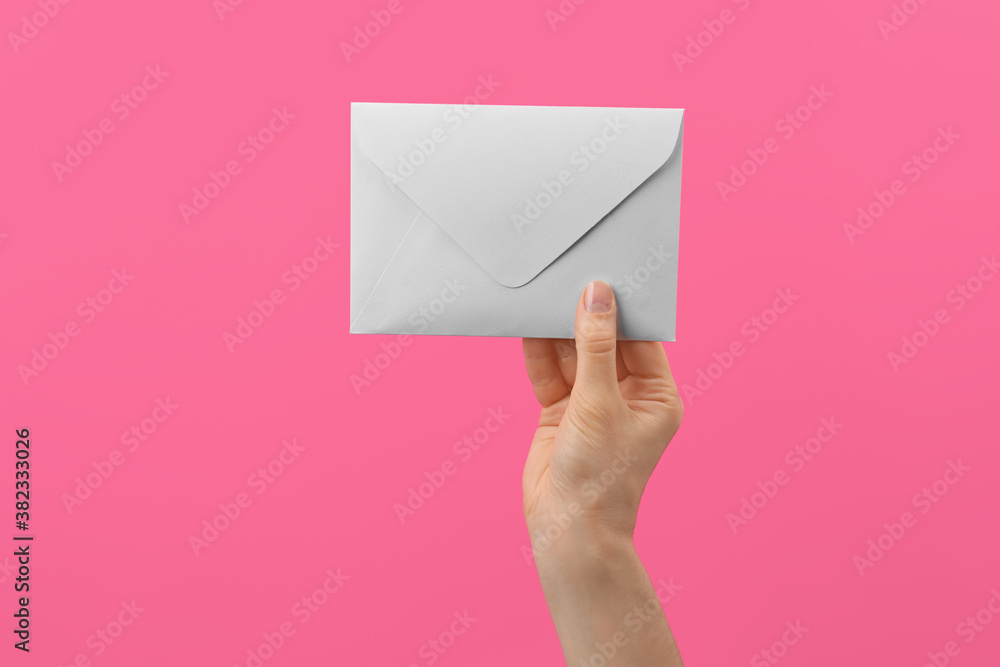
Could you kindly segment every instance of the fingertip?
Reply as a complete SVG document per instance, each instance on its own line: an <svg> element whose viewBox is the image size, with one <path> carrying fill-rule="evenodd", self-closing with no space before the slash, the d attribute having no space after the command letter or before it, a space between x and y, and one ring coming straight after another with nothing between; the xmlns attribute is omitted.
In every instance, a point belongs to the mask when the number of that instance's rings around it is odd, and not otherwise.
<svg viewBox="0 0 1000 667"><path fill-rule="evenodd" d="M591 281L584 290L584 302L585 310L589 313L594 313L598 314L611 312L615 306L613 289L608 283L601 281Z"/></svg>
<svg viewBox="0 0 1000 667"><path fill-rule="evenodd" d="M592 281L586 286L577 307L576 320L576 348L578 360L577 374L578 382L582 382L584 386L607 387L617 386L618 379L616 346L617 340L617 316L613 291L607 283L600 281Z"/></svg>

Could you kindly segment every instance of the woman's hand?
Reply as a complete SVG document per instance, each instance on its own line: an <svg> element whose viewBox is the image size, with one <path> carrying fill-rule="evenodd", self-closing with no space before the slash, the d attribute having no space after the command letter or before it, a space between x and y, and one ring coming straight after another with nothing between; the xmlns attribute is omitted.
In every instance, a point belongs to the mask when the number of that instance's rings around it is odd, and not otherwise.
<svg viewBox="0 0 1000 667"><path fill-rule="evenodd" d="M633 664L680 665L680 658L654 591L631 542L640 500L650 475L680 424L683 407L661 343L616 340L617 309L612 289L604 282L589 283L577 305L575 340L525 339L523 345L527 370L542 411L523 472L524 513L531 537L533 555L568 664L588 664L600 654L606 661L594 660L595 664ZM660 612L651 620L638 624L628 616L636 608L651 605Z"/></svg>
<svg viewBox="0 0 1000 667"><path fill-rule="evenodd" d="M579 301L576 314L576 340L524 339L523 345L527 370L542 410L523 474L524 512L534 540L536 529L546 531L554 517L569 512L572 503L580 508L572 514L588 528L597 529L611 537L631 540L641 496L650 475L680 425L683 409L662 344L652 341L616 341L616 306L610 285L600 282L589 284Z"/></svg>

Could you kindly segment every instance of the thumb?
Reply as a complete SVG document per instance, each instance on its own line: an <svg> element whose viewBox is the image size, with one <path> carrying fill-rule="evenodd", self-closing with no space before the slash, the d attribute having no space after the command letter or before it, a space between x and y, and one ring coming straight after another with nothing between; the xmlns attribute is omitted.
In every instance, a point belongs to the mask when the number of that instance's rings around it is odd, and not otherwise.
<svg viewBox="0 0 1000 667"><path fill-rule="evenodd" d="M588 284L577 306L575 324L577 363L576 379L574 386L587 393L611 393L618 394L618 388L616 362L617 308L612 288L605 282L596 281Z"/></svg>

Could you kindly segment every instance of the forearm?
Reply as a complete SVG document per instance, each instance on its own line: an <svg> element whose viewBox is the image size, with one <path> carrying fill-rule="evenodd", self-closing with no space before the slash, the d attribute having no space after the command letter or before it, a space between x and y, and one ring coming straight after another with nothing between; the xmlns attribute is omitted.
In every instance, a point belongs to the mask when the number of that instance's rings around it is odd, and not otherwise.
<svg viewBox="0 0 1000 667"><path fill-rule="evenodd" d="M653 586L629 538L586 539L586 541L561 540L535 558L543 589L567 663L572 667L598 665L637 667L673 667L682 665L682 661Z"/></svg>

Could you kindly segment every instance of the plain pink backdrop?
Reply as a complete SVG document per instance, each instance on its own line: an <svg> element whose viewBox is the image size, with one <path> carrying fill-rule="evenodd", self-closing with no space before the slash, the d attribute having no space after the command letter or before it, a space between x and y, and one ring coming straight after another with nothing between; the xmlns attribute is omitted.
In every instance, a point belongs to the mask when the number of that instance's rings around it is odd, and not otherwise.
<svg viewBox="0 0 1000 667"><path fill-rule="evenodd" d="M665 609L688 665L746 665L798 620L810 630L781 660L781 665L922 665L951 640L961 649L949 664L972 667L1000 661L1000 616L966 642L958 624L985 607L1000 579L997 556L997 392L1000 280L990 281L960 309L948 295L1000 249L997 219L997 4L982 2L902 2L917 13L884 35L893 2L586 2L552 28L558 0L495 3L403 1L401 12L349 62L342 49L388 2L243 2L223 12L210 0L149 4L111 0L69 2L23 43L9 40L41 9L36 0L10 0L0 13L3 154L0 160L0 417L4 469L13 471L15 428L32 431L32 652L12 650L13 576L0 555L0 609L5 621L1 664L67 665L82 653L95 665L238 665L286 620L297 629L264 665L431 665L425 646L466 610L476 620L435 665L558 665L562 656L535 574L520 550L529 541L520 509L520 474L537 411L521 362L519 340L418 337L359 391L352 383L395 337L348 336L350 101L460 102L488 75L502 83L488 103L686 108L678 336L667 352L688 397L685 423L646 490L636 542L652 578L681 587ZM459 470L403 524L393 507L450 458ZM188 225L178 209L233 159L242 170ZM188 540L242 492L253 502L197 556ZM60 182L51 166L107 117L116 128ZM780 148L725 202L717 185L771 137ZM854 560L907 510L917 522L862 575ZM790 478L734 535L727 517L780 469ZM231 353L224 336L277 288L285 300ZM350 578L304 624L292 607L338 568ZM949 319L911 360L895 369L888 358L941 308ZM844 229L897 178L907 189L860 237ZM914 183L903 169L948 126L961 137ZM492 408L511 415L474 456L463 462L452 445L482 426ZM64 498L117 449L125 461L70 513ZM259 493L248 478L293 439L306 449ZM785 455L815 435L825 417L844 427L797 472ZM179 407L133 452L120 441L167 397ZM267 125L275 107L296 117L250 162L240 143ZM913 498L959 460L971 469L923 514ZM283 277L314 251L319 236L341 246L296 289ZM134 600L144 611L98 656L92 636ZM814 85L833 93L789 138L775 124L806 102ZM18 370L72 321L80 330L35 376ZM122 120L115 102L157 67L168 75ZM753 323L785 288L800 298L755 340ZM135 278L90 320L87 306L122 268ZM711 366L736 341L746 350L725 369ZM10 485L0 514L13 513ZM698 55L679 68L674 53Z"/></svg>

